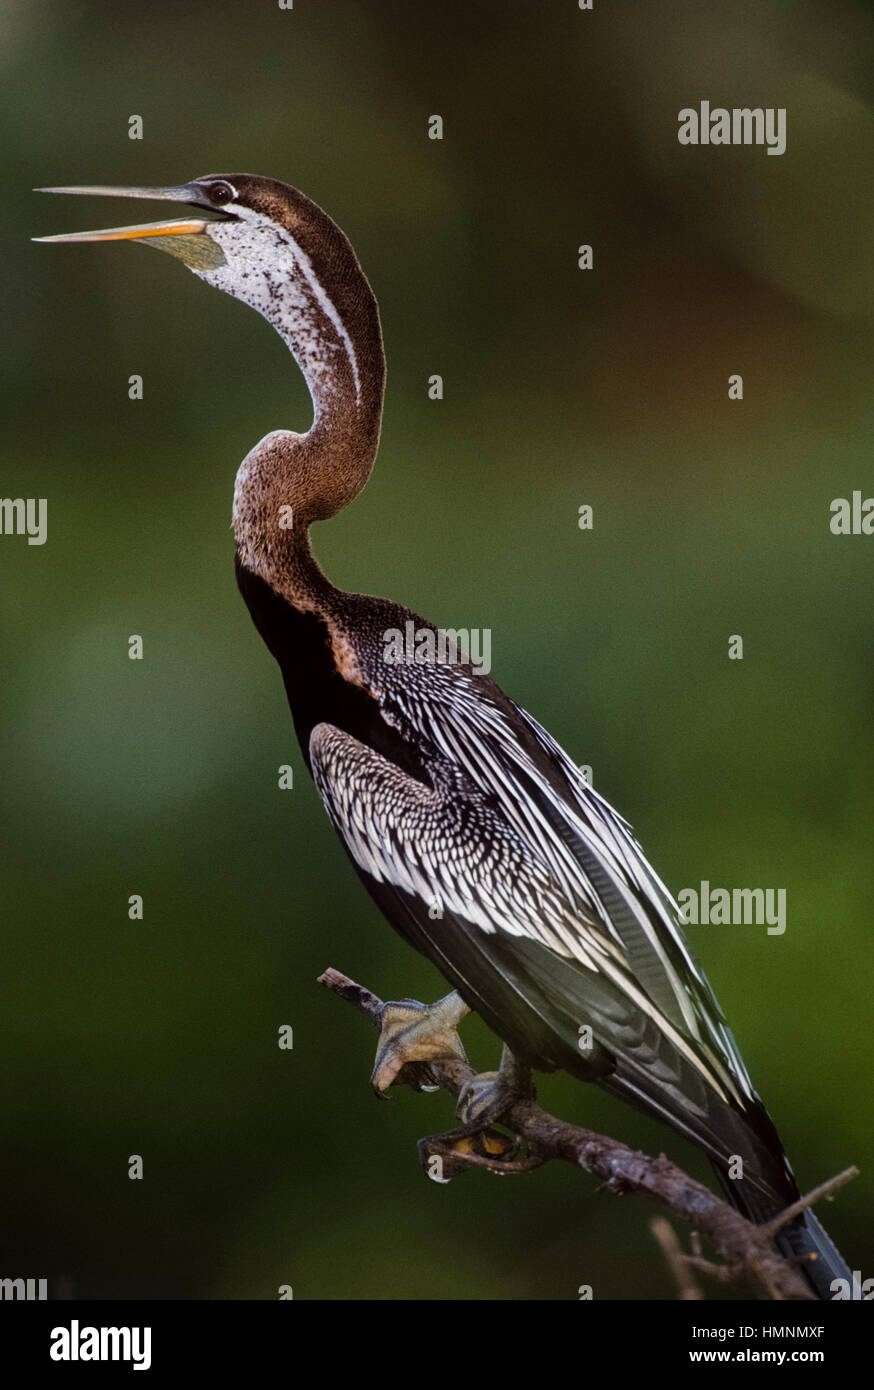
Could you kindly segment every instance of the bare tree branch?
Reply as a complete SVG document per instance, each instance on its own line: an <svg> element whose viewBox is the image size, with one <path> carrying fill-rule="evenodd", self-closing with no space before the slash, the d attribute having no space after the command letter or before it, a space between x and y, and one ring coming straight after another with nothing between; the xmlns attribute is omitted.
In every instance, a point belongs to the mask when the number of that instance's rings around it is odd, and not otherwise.
<svg viewBox="0 0 874 1390"><path fill-rule="evenodd" d="M493 1127L463 1127L418 1141L419 1158L428 1175L445 1181L473 1166L504 1174L527 1172L553 1159L568 1162L602 1179L602 1186L619 1195L639 1193L659 1202L698 1233L708 1238L724 1262L714 1265L696 1254L686 1255L662 1234L658 1236L683 1289L688 1283L679 1276L680 1263L705 1270L724 1282L744 1283L759 1297L781 1300L810 1300L813 1296L795 1267L772 1247L773 1234L788 1220L856 1175L854 1167L824 1183L765 1227L756 1226L662 1155L650 1157L619 1142L546 1114L532 1099L518 1100L501 1118L500 1124L511 1132L512 1137ZM418 1090L439 1087L455 1097L476 1072L466 1063L455 1058L437 1062L406 1064L397 1080ZM378 996L331 967L317 981L363 1012L379 1028L385 1004Z"/></svg>
<svg viewBox="0 0 874 1390"><path fill-rule="evenodd" d="M669 1268L677 1284L678 1298L682 1301L695 1301L702 1300L704 1296L693 1275L691 1262L682 1248L674 1230L669 1221L660 1215L651 1219L648 1227L661 1247Z"/></svg>

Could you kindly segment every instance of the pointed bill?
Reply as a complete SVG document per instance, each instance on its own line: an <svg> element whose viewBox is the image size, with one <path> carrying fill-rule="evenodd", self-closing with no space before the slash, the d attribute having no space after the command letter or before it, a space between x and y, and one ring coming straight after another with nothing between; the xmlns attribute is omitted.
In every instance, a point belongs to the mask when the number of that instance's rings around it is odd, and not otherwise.
<svg viewBox="0 0 874 1390"><path fill-rule="evenodd" d="M124 241L138 241L173 255L195 270L212 269L224 263L225 258L221 249L207 232L209 223L206 219L180 218L161 222L32 238L36 242L59 243L74 243ZM34 191L89 196L106 196L179 202L196 205L204 201L204 190L195 184L164 187L91 185L46 187Z"/></svg>

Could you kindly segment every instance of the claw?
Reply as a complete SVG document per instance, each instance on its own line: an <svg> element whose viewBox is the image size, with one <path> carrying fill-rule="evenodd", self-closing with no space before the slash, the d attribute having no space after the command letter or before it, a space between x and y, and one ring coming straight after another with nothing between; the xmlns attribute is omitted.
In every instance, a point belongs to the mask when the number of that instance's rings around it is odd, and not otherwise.
<svg viewBox="0 0 874 1390"><path fill-rule="evenodd" d="M469 1010L455 992L429 1006L410 999L386 1003L383 1011L380 1036L370 1083L378 1095L383 1095L391 1085L407 1079L419 1089L433 1088L434 1077L427 1064L433 1061L455 1059L466 1062L466 1053L455 1026ZM406 1066L411 1066L412 1075L400 1076Z"/></svg>

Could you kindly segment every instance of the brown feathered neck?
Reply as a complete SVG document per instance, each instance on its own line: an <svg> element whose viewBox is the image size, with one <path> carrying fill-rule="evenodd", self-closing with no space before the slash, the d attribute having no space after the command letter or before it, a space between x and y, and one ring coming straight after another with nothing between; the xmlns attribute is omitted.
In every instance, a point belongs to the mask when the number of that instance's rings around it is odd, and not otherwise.
<svg viewBox="0 0 874 1390"><path fill-rule="evenodd" d="M241 464L236 480L233 521L240 562L296 606L306 610L319 609L331 588L312 558L308 536L310 523L334 516L360 492L369 477L378 447L385 376L385 364L377 302L347 238L319 207L296 190L275 181L243 175L222 175L238 192L233 221L210 224L210 233L225 254L222 266L201 272L201 277L258 310L280 333L305 376L313 404L313 423L306 433L276 430L260 441Z"/></svg>

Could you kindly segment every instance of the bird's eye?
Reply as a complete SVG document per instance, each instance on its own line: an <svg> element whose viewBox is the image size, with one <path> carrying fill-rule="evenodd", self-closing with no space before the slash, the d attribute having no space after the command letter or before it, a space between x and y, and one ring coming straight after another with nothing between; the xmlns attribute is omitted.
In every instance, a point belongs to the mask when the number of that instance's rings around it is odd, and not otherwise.
<svg viewBox="0 0 874 1390"><path fill-rule="evenodd" d="M233 199L234 195L234 191L230 185L224 182L218 182L209 186L208 195L211 202L218 206L224 205Z"/></svg>

